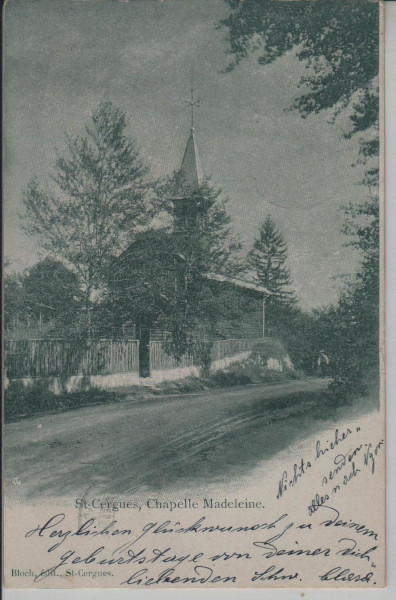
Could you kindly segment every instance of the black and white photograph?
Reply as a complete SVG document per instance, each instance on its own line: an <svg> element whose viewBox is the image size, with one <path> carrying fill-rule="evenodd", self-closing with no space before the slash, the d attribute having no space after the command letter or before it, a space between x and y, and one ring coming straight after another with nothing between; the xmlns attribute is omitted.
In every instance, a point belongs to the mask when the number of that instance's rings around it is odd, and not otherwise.
<svg viewBox="0 0 396 600"><path fill-rule="evenodd" d="M9 0L4 7L3 143L4 443L5 586L11 588L344 588L375 589L385 586L384 224L383 135L383 5L376 0Z"/></svg>

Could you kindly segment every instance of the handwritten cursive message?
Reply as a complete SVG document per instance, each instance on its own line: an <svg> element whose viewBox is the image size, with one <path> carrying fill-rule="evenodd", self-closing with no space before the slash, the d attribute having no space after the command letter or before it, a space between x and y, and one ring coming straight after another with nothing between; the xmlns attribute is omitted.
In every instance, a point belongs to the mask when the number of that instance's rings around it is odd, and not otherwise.
<svg viewBox="0 0 396 600"><path fill-rule="evenodd" d="M382 485L384 439L367 441L360 428L349 426L319 438L307 449L307 453L268 478L260 497L231 495L194 497L162 497L152 494L146 498L106 498L85 496L74 500L71 505L51 512L38 507L28 515L21 526L13 524L22 555L31 559L22 563L17 555L8 567L9 577L19 581L29 581L33 587L67 587L84 586L134 588L177 586L182 587L288 587L359 586L364 589L383 585L384 544L382 528L372 522L373 512L369 507L370 497L375 499L376 487ZM368 502L359 504L356 499L363 491Z"/></svg>

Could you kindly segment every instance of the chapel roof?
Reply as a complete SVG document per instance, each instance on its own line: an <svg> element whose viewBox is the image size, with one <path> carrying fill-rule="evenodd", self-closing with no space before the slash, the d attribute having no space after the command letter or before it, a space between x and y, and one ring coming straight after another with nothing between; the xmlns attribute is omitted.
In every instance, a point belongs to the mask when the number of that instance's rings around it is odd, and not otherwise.
<svg viewBox="0 0 396 600"><path fill-rule="evenodd" d="M252 290L263 294L269 296L274 294L268 289L256 283L227 276L219 274L211 273L205 273L204 276L207 279L213 280L218 282L227 283L231 284L231 285L245 289Z"/></svg>
<svg viewBox="0 0 396 600"><path fill-rule="evenodd" d="M181 170L183 180L181 187L183 191L189 191L193 190L201 185L203 181L203 171L194 133L194 129L192 126L182 161Z"/></svg>

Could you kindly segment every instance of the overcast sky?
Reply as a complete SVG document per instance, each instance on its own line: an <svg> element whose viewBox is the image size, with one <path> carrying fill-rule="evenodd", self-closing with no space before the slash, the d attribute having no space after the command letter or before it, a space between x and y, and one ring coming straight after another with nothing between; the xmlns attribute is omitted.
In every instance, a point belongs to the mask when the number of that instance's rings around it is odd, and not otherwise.
<svg viewBox="0 0 396 600"><path fill-rule="evenodd" d="M228 63L226 30L215 30L215 23L229 11L224 0L8 0L5 11L5 102L4 179L5 253L17 268L32 264L39 259L37 244L20 231L18 214L21 210L22 191L35 173L44 180L54 161L54 148L63 149L64 132L78 133L101 99L109 99L130 115L129 133L138 141L143 156L151 163L153 176L170 175L180 164L189 132L189 113L184 100L189 97L191 67L194 63L196 92L202 101L195 118L195 131L204 173L229 196L229 212L248 249L251 245L260 223L269 212L283 232L289 249L289 264L302 307L309 309L336 300L340 283L337 276L354 271L356 264L355 251L344 247L342 204L364 200L368 192L358 183L362 176L362 167L350 167L357 157L358 140L344 141L339 126L327 124L325 114L303 119L296 112L286 112L296 94L302 66L293 55L283 57L270 66L258 66L254 58L245 61L230 73L222 72Z"/></svg>

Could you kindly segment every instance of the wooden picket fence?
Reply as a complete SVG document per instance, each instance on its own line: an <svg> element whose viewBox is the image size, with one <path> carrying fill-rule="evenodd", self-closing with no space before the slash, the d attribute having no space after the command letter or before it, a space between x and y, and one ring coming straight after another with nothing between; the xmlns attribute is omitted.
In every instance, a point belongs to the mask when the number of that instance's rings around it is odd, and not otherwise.
<svg viewBox="0 0 396 600"><path fill-rule="evenodd" d="M40 377L86 375L100 375L131 372L139 372L139 340L96 340L87 342L59 339L46 340L40 339L27 339L23 340L5 340L5 364L6 374L9 379L13 379L25 377Z"/></svg>
<svg viewBox="0 0 396 600"><path fill-rule="evenodd" d="M150 341L150 371L165 370L193 366L197 364L197 360L194 354L185 354L178 360L166 351L165 343L160 341Z"/></svg>
<svg viewBox="0 0 396 600"><path fill-rule="evenodd" d="M78 375L101 375L139 372L139 341L134 339L112 340L105 339L81 342L76 340L54 339L49 340L39 339L5 340L5 364L6 376L10 379L42 377L64 377ZM200 365L197 353L185 354L178 360L166 351L166 344L162 341L150 341L150 372ZM212 362L237 355L242 352L251 350L263 338L246 338L218 340L212 342L211 356Z"/></svg>

